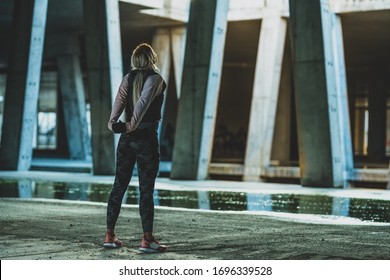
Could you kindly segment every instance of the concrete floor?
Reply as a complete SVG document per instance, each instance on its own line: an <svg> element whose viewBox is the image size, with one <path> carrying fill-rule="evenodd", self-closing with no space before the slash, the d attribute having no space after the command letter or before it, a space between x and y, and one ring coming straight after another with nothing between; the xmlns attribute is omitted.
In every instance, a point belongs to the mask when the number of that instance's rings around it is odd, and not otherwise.
<svg viewBox="0 0 390 280"><path fill-rule="evenodd" d="M91 260L139 259L168 260L217 259L225 260L230 259L254 260L263 259L279 260L284 259L371 259L390 259L390 224L361 222L350 218L338 219L313 215L252 212L189 210L176 208L156 207L155 224L155 233L160 240L169 247L168 253L147 255L138 253L139 240L142 235L137 207L132 205L124 205L117 224L117 235L126 243L123 248L112 250L103 249L101 245L104 237L106 204L89 202L30 199L1 198L0 203L0 232L2 239L0 246L0 259L76 259ZM175 181L164 178L157 178L156 189L247 191L263 193L283 192L294 193L325 193L332 196L344 196L390 200L390 192L385 190L363 189L326 189L304 188L298 185L292 185L214 181ZM0 178L17 178L42 179L59 181L112 183L114 176L92 176L88 174L49 172L11 172L1 171Z"/></svg>

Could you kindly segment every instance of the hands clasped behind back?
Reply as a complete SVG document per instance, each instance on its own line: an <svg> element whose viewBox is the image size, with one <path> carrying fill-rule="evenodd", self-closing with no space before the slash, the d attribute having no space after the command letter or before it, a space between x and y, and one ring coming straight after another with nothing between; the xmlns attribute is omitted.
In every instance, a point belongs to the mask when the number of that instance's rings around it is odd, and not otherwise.
<svg viewBox="0 0 390 280"><path fill-rule="evenodd" d="M125 123L121 121L117 122L113 124L112 125L112 129L114 133L126 133L127 129L126 128L126 123Z"/></svg>

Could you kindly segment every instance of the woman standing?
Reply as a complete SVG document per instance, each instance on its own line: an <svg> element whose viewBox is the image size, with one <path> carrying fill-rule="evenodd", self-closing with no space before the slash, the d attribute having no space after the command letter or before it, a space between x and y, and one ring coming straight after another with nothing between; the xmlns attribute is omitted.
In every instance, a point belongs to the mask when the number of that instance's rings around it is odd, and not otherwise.
<svg viewBox="0 0 390 280"><path fill-rule="evenodd" d="M153 234L154 207L153 196L155 180L158 174L160 153L157 132L158 125L161 118L161 111L166 85L156 66L157 56L150 45L143 43L134 49L131 59L131 71L123 78L116 97L107 127L115 133L121 133L117 149L116 170L115 180L109 197L107 211L107 230L103 246L107 248L115 248L120 247L124 244L116 237L114 230L121 207L121 203L130 181L135 163L137 162L140 195L139 210L144 234L141 240L140 251L148 253L165 252L167 248L157 241ZM126 122L124 123L118 120L124 109L126 113Z"/></svg>

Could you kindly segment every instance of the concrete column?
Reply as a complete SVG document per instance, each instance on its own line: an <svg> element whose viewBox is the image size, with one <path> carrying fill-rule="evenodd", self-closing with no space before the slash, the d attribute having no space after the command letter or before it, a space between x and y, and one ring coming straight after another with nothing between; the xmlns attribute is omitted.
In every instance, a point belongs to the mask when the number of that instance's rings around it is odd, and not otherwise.
<svg viewBox="0 0 390 280"><path fill-rule="evenodd" d="M385 79L380 73L372 73L373 75L369 81L368 106L369 113L368 134L368 157L371 162L378 163L382 162L385 158L386 152L386 120L387 100L385 87L384 83Z"/></svg>
<svg viewBox="0 0 390 280"><path fill-rule="evenodd" d="M107 39L109 70L110 81L111 89L111 93L112 103L114 102L117 92L119 86L123 78L123 72L122 49L121 36L120 25L119 4L119 0L105 0L105 12L107 33L106 41ZM103 6L103 2L101 5Z"/></svg>
<svg viewBox="0 0 390 280"><path fill-rule="evenodd" d="M278 98L286 34L287 22L281 16L277 9L270 7L265 9L262 21L258 49L253 90L250 116L244 166L244 175L243 179L246 181L259 181L262 168L269 166L271 158L272 142L274 134L276 111Z"/></svg>
<svg viewBox="0 0 390 280"><path fill-rule="evenodd" d="M359 110L359 111L355 113L355 123L360 124L357 126L355 126L354 134L355 142L355 152L356 152L360 155L364 155L365 153L365 111L361 110Z"/></svg>
<svg viewBox="0 0 390 280"><path fill-rule="evenodd" d="M4 108L3 124L0 154L1 169L22 170L27 170L31 167L32 153L32 142L37 117L38 99L43 49L46 23L48 0L15 0L14 5L13 27L12 34L11 55L8 67L7 81Z"/></svg>
<svg viewBox="0 0 390 280"><path fill-rule="evenodd" d="M171 48L170 33L170 29L166 28L160 28L158 29L157 29L153 38L152 46L156 53L158 57L158 60L157 65L163 78L164 78L167 83L168 83L171 66Z"/></svg>
<svg viewBox="0 0 390 280"><path fill-rule="evenodd" d="M329 13L328 22L331 26L330 34L325 35L330 36L333 40L327 44L333 44L328 47L332 49L331 55L334 57L334 67L329 67L329 70L333 70L336 78L336 89L337 95L338 115L341 151L341 160L343 168L343 186L347 187L349 183L347 179L351 178L354 170L354 154L352 140L352 134L351 117L348 92L346 73L342 27L341 17L333 13ZM325 21L326 17L324 17Z"/></svg>
<svg viewBox="0 0 390 280"><path fill-rule="evenodd" d="M171 67L171 51L170 30L167 28L161 28L156 31L153 39L152 46L155 51L157 55L158 59L157 65L163 78L166 81L167 87L165 94L167 94L169 85L169 79ZM166 101L165 97L162 107L161 113L163 122L164 118L165 107ZM161 137L162 122L161 122L159 127L158 132L159 137Z"/></svg>
<svg viewBox="0 0 390 280"><path fill-rule="evenodd" d="M345 186L347 181L347 175L351 170L352 154L346 154L352 150L349 123L344 122L342 118L349 118L346 94L345 68L340 48L342 39L340 26L336 26L335 16L329 9L327 0L290 0L290 16L293 44L293 50L295 90L298 132L299 155L301 172L301 184L308 186L339 187Z"/></svg>
<svg viewBox="0 0 390 280"><path fill-rule="evenodd" d="M182 82L182 92L179 103L177 124L176 128L171 177L177 179L205 179L208 175L208 167L212 149L218 98L223 59L229 1L217 0L195 0L191 3L187 34L185 58Z"/></svg>
<svg viewBox="0 0 390 280"><path fill-rule="evenodd" d="M91 151L90 139L89 139L86 115L85 95L79 58L77 54L70 54L68 55L62 55L57 58L58 70L58 78L62 100L63 111L65 119L65 126L69 149L69 154L71 159L85 160L90 155Z"/></svg>
<svg viewBox="0 0 390 280"><path fill-rule="evenodd" d="M292 105L291 78L291 64L290 57L286 55L286 49L285 51L284 58L281 77L280 86L279 96L278 100L277 111L275 118L275 126L272 147L272 151L271 156L272 160L277 160L282 164L290 161L291 141L291 127Z"/></svg>
<svg viewBox="0 0 390 280"><path fill-rule="evenodd" d="M61 90L59 82L57 82L57 102L56 123L57 127L56 128L57 131L56 136L56 149L58 154L63 157L69 158L70 153L69 152L69 146L67 138L66 126L65 125L64 106L63 106Z"/></svg>
<svg viewBox="0 0 390 280"><path fill-rule="evenodd" d="M184 62L185 49L186 35L186 28L184 27L177 27L171 29L171 36L172 54L174 69L176 87L177 97L179 100L180 96L182 83L182 79Z"/></svg>
<svg viewBox="0 0 390 280"><path fill-rule="evenodd" d="M284 52L282 70L280 81L280 86L277 111L275 119L275 127L272 146L271 158L276 164L281 165L290 164L294 160L291 155L292 151L295 150L293 136L295 112L293 112L294 105L293 95L292 78L291 44L288 36L286 36L286 42Z"/></svg>
<svg viewBox="0 0 390 280"><path fill-rule="evenodd" d="M390 190L390 160L389 162L389 166L388 177L387 190Z"/></svg>
<svg viewBox="0 0 390 280"><path fill-rule="evenodd" d="M91 110L92 144L93 172L96 175L111 175L115 173L115 158L114 149L115 143L113 133L107 129L107 124L111 110L113 100L114 100L120 83L123 77L119 13L119 5L117 0L84 0L84 18L86 42L86 47L88 75L88 90L90 98Z"/></svg>

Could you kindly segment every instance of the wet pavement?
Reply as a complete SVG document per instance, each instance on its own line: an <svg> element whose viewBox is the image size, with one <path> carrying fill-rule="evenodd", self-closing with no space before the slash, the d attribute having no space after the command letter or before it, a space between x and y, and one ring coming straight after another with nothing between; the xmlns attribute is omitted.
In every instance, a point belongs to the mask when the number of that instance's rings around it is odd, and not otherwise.
<svg viewBox="0 0 390 280"><path fill-rule="evenodd" d="M136 177L131 184L123 202L123 207L117 228L118 235L124 239L126 246L118 250L105 250L100 247L105 229L105 209L114 176L92 176L87 174L44 172L0 172L0 232L4 238L0 246L0 259L131 259L219 259L390 259L390 192L386 190L370 189L332 189L304 188L298 185L217 181L176 181L158 177L154 201L156 206L156 235L171 248L168 253L155 256L144 256L138 253L137 248L141 234L137 207L139 196Z"/></svg>
<svg viewBox="0 0 390 280"><path fill-rule="evenodd" d="M343 196L334 196L322 193L274 193L246 191L223 191L222 187L221 191L162 189L157 188L154 195L154 202L156 206L175 207L187 209L194 209L228 211L258 211L303 214L338 216L355 218L364 221L384 223L390 223L390 200L366 198L354 198ZM79 201L107 202L112 184L79 182L60 182L35 179L0 179L0 198L16 198L33 199L40 198L64 200ZM125 195L123 204L138 205L140 196L138 187L132 184ZM220 182L214 182L217 186Z"/></svg>

